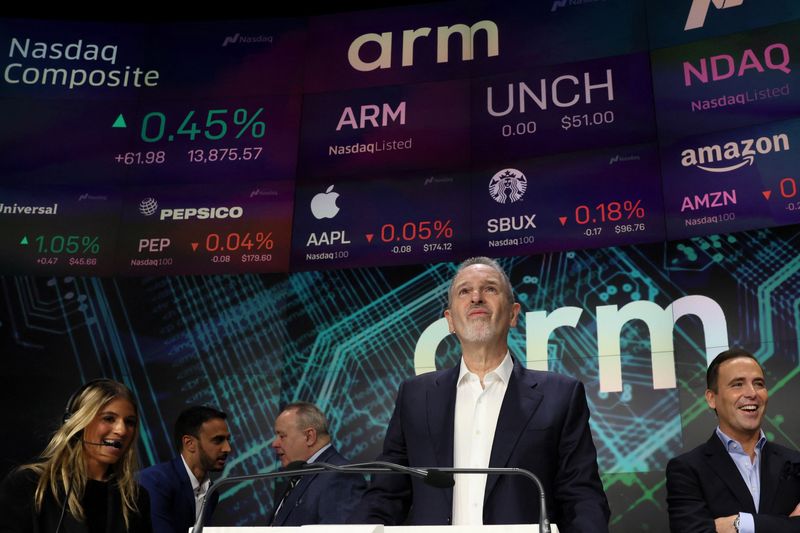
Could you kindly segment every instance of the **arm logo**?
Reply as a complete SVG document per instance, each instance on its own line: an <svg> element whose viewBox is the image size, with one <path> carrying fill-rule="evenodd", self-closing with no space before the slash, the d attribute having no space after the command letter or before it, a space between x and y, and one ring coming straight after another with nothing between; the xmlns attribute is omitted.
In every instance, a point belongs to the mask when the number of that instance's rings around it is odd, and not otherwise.
<svg viewBox="0 0 800 533"><path fill-rule="evenodd" d="M693 0L685 26L684 31L700 28L704 26L705 20L709 9L712 3L716 9L721 9L741 6L745 0Z"/></svg>

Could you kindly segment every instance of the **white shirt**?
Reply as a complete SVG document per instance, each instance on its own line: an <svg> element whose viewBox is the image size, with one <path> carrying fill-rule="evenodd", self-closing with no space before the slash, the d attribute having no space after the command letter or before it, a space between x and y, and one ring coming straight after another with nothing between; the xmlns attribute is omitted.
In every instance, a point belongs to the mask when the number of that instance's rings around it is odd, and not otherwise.
<svg viewBox="0 0 800 533"><path fill-rule="evenodd" d="M513 363L508 351L498 367L486 374L483 388L477 375L469 371L462 357L456 395L454 434L454 468L488 468L498 418L503 400L513 368ZM483 474L462 474L454 476L452 525L483 525L483 505L487 476Z"/></svg>
<svg viewBox="0 0 800 533"><path fill-rule="evenodd" d="M208 475L202 483L197 479L188 465L182 455L181 456L182 460L190 480L195 498L195 521L200 515L200 511L211 481Z"/></svg>

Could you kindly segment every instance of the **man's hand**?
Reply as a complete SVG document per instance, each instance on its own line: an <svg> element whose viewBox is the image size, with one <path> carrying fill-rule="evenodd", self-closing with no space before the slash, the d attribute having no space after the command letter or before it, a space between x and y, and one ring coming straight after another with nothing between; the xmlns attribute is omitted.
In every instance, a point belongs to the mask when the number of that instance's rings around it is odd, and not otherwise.
<svg viewBox="0 0 800 533"><path fill-rule="evenodd" d="M715 519L715 526L717 533L736 533L736 530L733 525L737 515L732 515L725 517L720 517ZM795 510L797 511L797 507Z"/></svg>
<svg viewBox="0 0 800 533"><path fill-rule="evenodd" d="M789 516L792 517L800 516L800 503L797 504L797 505L790 514Z"/></svg>

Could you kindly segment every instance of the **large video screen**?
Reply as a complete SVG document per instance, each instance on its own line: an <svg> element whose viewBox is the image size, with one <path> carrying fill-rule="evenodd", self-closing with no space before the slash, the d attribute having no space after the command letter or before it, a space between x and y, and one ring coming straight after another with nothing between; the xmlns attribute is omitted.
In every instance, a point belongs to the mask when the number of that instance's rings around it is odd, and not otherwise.
<svg viewBox="0 0 800 533"><path fill-rule="evenodd" d="M793 141L798 121L797 55L800 6L789 0L768 3L648 0L557 1L447 2L321 16L234 21L112 23L16 19L0 19L0 108L4 120L0 142L0 225L0 272L12 274L127 275L281 272L452 261L477 253L512 256L670 240L799 223L800 213Z"/></svg>

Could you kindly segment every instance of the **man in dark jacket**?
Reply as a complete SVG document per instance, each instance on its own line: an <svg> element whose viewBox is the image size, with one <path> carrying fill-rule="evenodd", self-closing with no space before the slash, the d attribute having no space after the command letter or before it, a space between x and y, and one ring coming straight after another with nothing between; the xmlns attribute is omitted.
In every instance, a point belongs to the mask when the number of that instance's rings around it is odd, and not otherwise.
<svg viewBox="0 0 800 533"><path fill-rule="evenodd" d="M707 388L705 395L709 407L715 410L720 423L708 441L689 452L671 460L667 467L667 500L671 532L676 533L718 532L733 533L769 533L800 532L800 453L768 441L761 427L768 401L768 395L763 370L753 355L741 349L730 349L718 355L707 369Z"/></svg>
<svg viewBox="0 0 800 533"><path fill-rule="evenodd" d="M192 406L180 413L174 427L174 442L179 455L169 461L149 467L140 473L139 482L149 492L151 503L151 514L154 533L185 533L195 523L211 482L208 473L221 471L231 450L230 435L226 422L227 414L209 406ZM205 520L208 521L218 499L215 493L207 505Z"/></svg>

